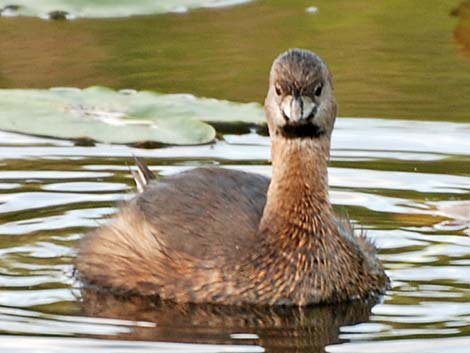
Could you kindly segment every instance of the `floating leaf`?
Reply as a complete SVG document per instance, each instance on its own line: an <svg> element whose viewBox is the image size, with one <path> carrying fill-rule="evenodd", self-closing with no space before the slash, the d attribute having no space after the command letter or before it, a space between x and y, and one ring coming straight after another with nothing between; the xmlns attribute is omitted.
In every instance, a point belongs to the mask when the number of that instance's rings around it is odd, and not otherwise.
<svg viewBox="0 0 470 353"><path fill-rule="evenodd" d="M190 9L197 8L218 7L229 6L247 2L250 0L139 0L116 0L112 1L106 0L0 0L0 15L5 16L37 16L42 18L59 19L67 19L79 17L94 18L121 17L136 15L144 15L165 13L172 12L186 12Z"/></svg>
<svg viewBox="0 0 470 353"><path fill-rule="evenodd" d="M205 98L199 98L186 94L161 94L145 91L139 92L127 90L118 92L104 87L91 87L86 89L56 88L45 90L20 89L0 90L0 129L22 133L67 139L84 140L124 144L150 142L169 144L200 144L212 141L215 136L215 129L205 122L228 122L263 123L263 112L257 104L241 104Z"/></svg>

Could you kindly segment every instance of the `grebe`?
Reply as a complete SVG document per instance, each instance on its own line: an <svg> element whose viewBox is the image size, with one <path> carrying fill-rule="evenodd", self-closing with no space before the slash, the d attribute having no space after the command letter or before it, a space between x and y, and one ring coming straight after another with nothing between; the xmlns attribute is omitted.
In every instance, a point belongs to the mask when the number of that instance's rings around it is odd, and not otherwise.
<svg viewBox="0 0 470 353"><path fill-rule="evenodd" d="M350 223L336 217L329 199L327 165L329 157L331 135L336 117L337 106L333 93L332 77L326 65L317 55L305 50L294 49L281 54L274 62L271 69L265 111L272 144L272 179L255 174L218 168L199 168L157 180L143 162L138 162L139 173L136 180L142 191L123 206L111 222L89 234L81 241L76 265L80 278L87 284L117 292L153 296L177 302L273 305L305 305L346 301L383 293L389 285L389 281L371 243L362 235L356 236Z"/></svg>

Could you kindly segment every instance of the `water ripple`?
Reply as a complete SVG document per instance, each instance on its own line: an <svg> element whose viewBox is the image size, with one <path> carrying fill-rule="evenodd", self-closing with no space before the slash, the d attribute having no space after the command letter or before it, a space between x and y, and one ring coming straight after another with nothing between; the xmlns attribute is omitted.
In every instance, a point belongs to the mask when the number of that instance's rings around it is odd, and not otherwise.
<svg viewBox="0 0 470 353"><path fill-rule="evenodd" d="M213 145L184 147L180 146L147 150L124 146L106 146L78 147L68 142L38 138L0 132L2 166L0 182L0 332L26 336L20 340L12 336L1 336L0 343L1 352L15 352L19 349L62 352L75 345L77 351L194 351L215 352L308 351L328 345L328 352L464 352L470 342L461 335L469 335L470 259L469 216L470 176L465 168L470 150L468 139L469 125L462 124L389 121L378 119L340 119L334 138L330 173L331 198L337 210L346 212L359 227L363 227L379 249L379 254L392 281L392 290L372 309L349 305L347 310L336 308L334 315L326 309L302 310L291 312L215 312L206 308L159 308L150 303L138 305L134 302L107 298L101 301L84 296L72 274L77 241L89 230L107 221L116 210L116 202L132 197L134 186L128 170L134 154L144 158L158 175L167 175L203 165L216 165L271 176L268 138L252 132L242 135L227 135ZM31 335L66 336L86 336L111 340L38 338ZM120 340L157 340L181 342L181 344L125 341ZM436 128L441 132L432 142L423 138ZM206 342L212 345L193 344Z"/></svg>

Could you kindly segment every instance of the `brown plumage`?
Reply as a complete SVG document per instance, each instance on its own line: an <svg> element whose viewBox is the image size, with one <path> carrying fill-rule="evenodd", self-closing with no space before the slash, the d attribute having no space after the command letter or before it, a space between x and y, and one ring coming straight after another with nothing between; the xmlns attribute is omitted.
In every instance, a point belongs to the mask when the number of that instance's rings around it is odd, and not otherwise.
<svg viewBox="0 0 470 353"><path fill-rule="evenodd" d="M389 282L373 246L362 236L355 236L349 223L335 217L328 195L327 165L331 137L337 110L330 73L321 59L308 51L294 49L283 54L273 63L265 108L272 145L273 176L271 180L259 175L217 168L199 168L156 181L143 162L138 162L140 171L137 181L143 191L121 209L111 223L86 236L81 243L76 265L80 277L85 283L123 293L136 293L181 302L206 302L227 304L296 305L346 301L384 292Z"/></svg>

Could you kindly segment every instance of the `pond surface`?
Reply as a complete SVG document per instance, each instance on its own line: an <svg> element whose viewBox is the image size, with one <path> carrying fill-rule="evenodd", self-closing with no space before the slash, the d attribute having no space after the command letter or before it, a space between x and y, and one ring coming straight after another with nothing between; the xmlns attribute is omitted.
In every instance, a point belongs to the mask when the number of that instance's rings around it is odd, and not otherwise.
<svg viewBox="0 0 470 353"><path fill-rule="evenodd" d="M225 133L212 145L142 149L116 145L76 146L71 142L0 132L0 352L195 352L446 352L466 353L470 344L470 107L470 60L452 34L460 22L449 13L460 4L456 1L380 1L283 1L257 1L231 8L193 11L188 13L106 20L46 21L29 18L0 18L0 86L12 88L105 85L115 88L151 89L166 93L178 92L238 101L262 101L271 60L281 51L294 45L311 49L324 56L334 73L341 115L372 118L338 118L333 140L330 168L331 199L339 212L346 213L374 239L394 287L377 303L371 302L298 309L240 308L149 303L141 298L123 299L81 289L73 277L72 263L79 238L114 214L116 202L132 197L134 187L129 171L133 155L144 157L155 172L164 175L201 165L218 165L270 175L269 138L253 132ZM319 10L312 14L305 10L314 4Z"/></svg>

